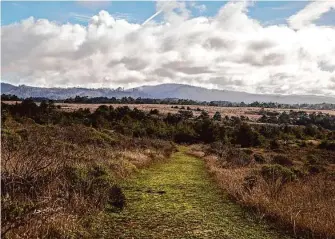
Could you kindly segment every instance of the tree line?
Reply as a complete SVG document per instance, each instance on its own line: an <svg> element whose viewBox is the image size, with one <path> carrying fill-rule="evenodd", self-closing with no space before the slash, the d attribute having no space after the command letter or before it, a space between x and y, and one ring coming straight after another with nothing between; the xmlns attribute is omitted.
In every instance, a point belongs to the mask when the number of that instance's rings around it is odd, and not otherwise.
<svg viewBox="0 0 335 239"><path fill-rule="evenodd" d="M31 99L26 99L19 103L10 105L2 102L2 119L4 123L9 117L19 121L29 118L40 124L60 124L64 125L81 124L91 127L97 128L110 129L122 134L133 137L146 138L154 138L173 141L177 143L212 143L217 141L221 141L230 144L240 145L243 147L251 147L263 145L270 145L271 141L276 140L302 139L315 138L322 140L334 140L335 136L334 131L323 127L310 124L306 126L290 126L286 124L279 125L263 124L251 124L243 117L233 117L223 116L218 112L211 118L206 111L202 111L199 116L194 116L192 111L181 110L177 113L173 114L162 114L156 109L146 112L135 108L131 110L128 106L116 107L101 105L93 113L88 109L80 109L69 112L62 111L56 107L53 101L42 101L39 106Z"/></svg>
<svg viewBox="0 0 335 239"><path fill-rule="evenodd" d="M256 101L251 103L222 101L197 101L186 99L181 99L169 98L163 99L141 98L124 97L120 98L112 97L111 98L105 97L98 97L78 96L69 98L54 100L54 102L59 103L70 103L93 104L160 104L183 105L199 105L206 106L229 107L254 107L267 108L290 109L304 109L327 110L335 110L335 104L324 103L320 104L281 104L273 102L260 102ZM14 95L6 94L1 94L1 101L22 101L23 99L18 97ZM48 101L48 98L40 97L31 97L36 102Z"/></svg>

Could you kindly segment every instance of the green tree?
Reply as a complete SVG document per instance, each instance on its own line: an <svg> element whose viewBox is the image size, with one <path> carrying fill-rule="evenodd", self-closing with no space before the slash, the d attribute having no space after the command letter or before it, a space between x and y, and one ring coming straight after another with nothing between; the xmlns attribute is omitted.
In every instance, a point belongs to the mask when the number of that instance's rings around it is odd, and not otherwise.
<svg viewBox="0 0 335 239"><path fill-rule="evenodd" d="M241 147L248 147L260 145L261 142L260 141L259 134L252 129L247 123L242 123L236 132L236 143L241 145Z"/></svg>
<svg viewBox="0 0 335 239"><path fill-rule="evenodd" d="M220 121L222 120L222 116L221 116L220 112L217 111L214 115L213 118L213 120Z"/></svg>

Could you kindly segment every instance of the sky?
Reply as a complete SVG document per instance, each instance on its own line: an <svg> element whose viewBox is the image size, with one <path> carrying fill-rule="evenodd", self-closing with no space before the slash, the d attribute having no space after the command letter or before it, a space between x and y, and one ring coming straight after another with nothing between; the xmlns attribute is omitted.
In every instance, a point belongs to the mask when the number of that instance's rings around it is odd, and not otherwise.
<svg viewBox="0 0 335 239"><path fill-rule="evenodd" d="M153 85L165 83L181 83L209 88L271 94L307 94L335 96L335 0L328 1L244 1L141 1L83 2L79 1L43 2L15 1L1 2L1 81L17 85L22 84L47 87L123 87L130 88L145 85Z"/></svg>

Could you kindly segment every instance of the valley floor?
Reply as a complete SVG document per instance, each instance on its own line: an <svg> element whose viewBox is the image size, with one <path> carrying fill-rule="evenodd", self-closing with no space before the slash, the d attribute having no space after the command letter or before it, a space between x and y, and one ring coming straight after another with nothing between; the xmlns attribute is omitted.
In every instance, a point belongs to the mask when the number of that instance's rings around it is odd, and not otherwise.
<svg viewBox="0 0 335 239"><path fill-rule="evenodd" d="M126 207L119 213L108 213L101 216L99 220L93 222L97 237L104 238L232 238L236 239L243 238L254 239L269 238L290 238L267 225L255 222L252 217L237 205L231 202L214 183L206 171L205 165L202 160L186 154L186 148L180 147L178 152L173 154L170 161L141 170L136 176L126 181L123 186L127 201Z"/></svg>

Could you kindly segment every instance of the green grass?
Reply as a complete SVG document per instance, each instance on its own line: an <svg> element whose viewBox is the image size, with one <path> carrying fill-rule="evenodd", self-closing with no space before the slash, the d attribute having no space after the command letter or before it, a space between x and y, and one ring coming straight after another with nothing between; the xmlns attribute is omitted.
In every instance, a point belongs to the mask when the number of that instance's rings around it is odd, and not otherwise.
<svg viewBox="0 0 335 239"><path fill-rule="evenodd" d="M185 148L180 148L181 150L173 155L170 161L155 165L149 168L141 170L136 176L122 183L127 200L127 206L119 213L104 213L99 220L93 223L97 237L106 238L235 238L258 238L289 238L273 230L269 226L252 221L240 207L231 202L227 198L216 186L207 173L203 161L199 159L185 154Z"/></svg>

